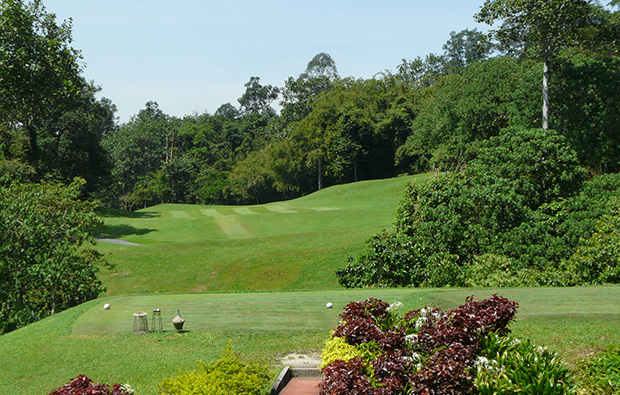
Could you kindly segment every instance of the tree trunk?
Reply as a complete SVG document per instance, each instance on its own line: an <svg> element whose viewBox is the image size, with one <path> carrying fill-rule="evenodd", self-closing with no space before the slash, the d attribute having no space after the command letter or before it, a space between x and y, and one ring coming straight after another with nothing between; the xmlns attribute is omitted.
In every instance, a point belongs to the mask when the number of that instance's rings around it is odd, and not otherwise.
<svg viewBox="0 0 620 395"><path fill-rule="evenodd" d="M545 59L543 66L543 91L542 89L543 97L542 122L542 127L545 131L549 129L549 94L548 89L549 91L549 85L550 73L547 60Z"/></svg>
<svg viewBox="0 0 620 395"><path fill-rule="evenodd" d="M34 167L39 172L39 149L37 139L37 133L35 128L30 124L26 124L25 128L27 132L29 140L29 147L28 156L30 165Z"/></svg>
<svg viewBox="0 0 620 395"><path fill-rule="evenodd" d="M322 162L320 158L318 160L318 190L320 190L323 188L322 169Z"/></svg>

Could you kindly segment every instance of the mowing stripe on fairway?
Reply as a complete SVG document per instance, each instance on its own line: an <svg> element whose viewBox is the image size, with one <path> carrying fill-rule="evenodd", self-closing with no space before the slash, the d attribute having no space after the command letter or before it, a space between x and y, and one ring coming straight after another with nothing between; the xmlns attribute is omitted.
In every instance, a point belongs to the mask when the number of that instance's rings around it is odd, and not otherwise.
<svg viewBox="0 0 620 395"><path fill-rule="evenodd" d="M201 209L200 211L205 215L210 217L214 219L216 224L217 224L225 235L232 239L247 239L253 237L251 233L242 225L234 215L224 215L219 212L215 209Z"/></svg>
<svg viewBox="0 0 620 395"><path fill-rule="evenodd" d="M170 210L169 212L172 217L175 218L189 218L189 213L185 211L177 210Z"/></svg>
<svg viewBox="0 0 620 395"><path fill-rule="evenodd" d="M250 209L246 207L235 207L237 208L232 208L233 211L238 214L243 215L256 215L259 213L254 212Z"/></svg>
<svg viewBox="0 0 620 395"><path fill-rule="evenodd" d="M311 208L311 210L318 211L318 212L331 211L335 211L340 210L339 208L331 207L318 207L314 208Z"/></svg>
<svg viewBox="0 0 620 395"><path fill-rule="evenodd" d="M229 238L234 239L247 239L253 237L237 219L236 217L232 216L223 216L223 217L215 219L215 221L220 228Z"/></svg>
<svg viewBox="0 0 620 395"><path fill-rule="evenodd" d="M291 210L287 208L282 206L278 206L274 205L275 206L265 206L266 209L272 212L279 213L296 213L299 211L293 210Z"/></svg>
<svg viewBox="0 0 620 395"><path fill-rule="evenodd" d="M201 209L200 212L204 214L206 216L213 218L220 218L224 217L224 215L218 212L217 209Z"/></svg>

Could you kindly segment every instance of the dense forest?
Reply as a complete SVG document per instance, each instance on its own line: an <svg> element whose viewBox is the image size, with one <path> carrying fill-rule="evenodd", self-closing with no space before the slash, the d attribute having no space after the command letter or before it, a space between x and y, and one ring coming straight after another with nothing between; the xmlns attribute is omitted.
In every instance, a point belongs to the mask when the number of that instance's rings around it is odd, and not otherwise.
<svg viewBox="0 0 620 395"><path fill-rule="evenodd" d="M32 202L33 190L17 184L40 185L44 205L54 211L53 194L63 203L98 200L111 207L132 210L161 203L252 204L295 198L331 185L435 170L440 177L426 185L411 186L406 193L394 228L369 240L370 253L352 260L337 274L343 286L442 285L535 284L558 285L620 281L617 223L620 159L620 18L617 0L605 5L590 0L486 0L473 19L493 27L487 34L474 29L452 32L440 52L403 61L392 70L380 70L370 79L339 76L335 59L323 52L310 59L305 70L294 71L281 87L262 84L259 76L251 76L238 103L224 103L214 112L175 117L163 113L154 101L125 123L116 122L113 102L97 98L98 87L84 78L81 52L73 47L71 21L59 22L39 1L1 0L0 5L0 183L4 215L9 204ZM22 273L7 263L25 239L3 242L1 252L3 277L25 275L19 281L31 281L31 273ZM84 281L93 285L79 297L67 297L50 311L81 302L100 287L93 274ZM11 294L16 287L6 282L0 286L0 298L27 305L29 300ZM20 235L20 223L7 216L0 225L3 234ZM68 226L66 233L47 236L50 240L88 241L86 234L75 237ZM79 262L99 262L92 254ZM35 252L24 260L40 259ZM50 285L41 279L42 290Z"/></svg>
<svg viewBox="0 0 620 395"><path fill-rule="evenodd" d="M181 118L165 115L153 101L126 123L116 124L114 116L115 106L108 99L95 99L97 88L82 77L81 52L71 47L71 26L66 22L58 25L39 4L30 16L34 25L10 29L13 15L4 11L0 117L0 156L2 173L15 179L69 182L76 176L87 180L87 192L111 206L133 209L160 203L247 204L298 197L330 185L432 170L461 171L475 157L479 143L499 134L502 129L541 127L559 132L576 151L581 164L597 174L619 170L617 73L619 64L615 34L617 14L612 8L581 1L557 1L571 5L571 10L546 10L549 20L560 18L558 26L541 26L548 38L529 32L527 17L518 21L523 30L508 38L509 27L490 36L474 29L451 33L440 53L403 61L392 70L379 71L372 79L340 78L334 59L327 53L318 53L297 77L290 76L281 87L262 85L259 76L250 77L236 106L226 102L213 113L192 114ZM488 23L503 19L500 1L492 1L475 18ZM41 40L38 48L24 38L54 33L57 37ZM6 10L22 2L4 0ZM540 89L545 84L545 109Z"/></svg>

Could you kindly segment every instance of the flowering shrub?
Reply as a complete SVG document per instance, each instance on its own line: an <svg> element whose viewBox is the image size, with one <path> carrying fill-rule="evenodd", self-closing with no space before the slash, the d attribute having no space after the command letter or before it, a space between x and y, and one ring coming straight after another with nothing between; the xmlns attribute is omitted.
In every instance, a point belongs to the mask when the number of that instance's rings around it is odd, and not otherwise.
<svg viewBox="0 0 620 395"><path fill-rule="evenodd" d="M48 395L134 395L135 391L128 385L115 384L111 387L101 383L95 383L88 377L84 375L80 375L73 379L67 384L52 391Z"/></svg>
<svg viewBox="0 0 620 395"><path fill-rule="evenodd" d="M500 296L496 295L481 301L473 297L468 298L465 304L448 312L429 307L409 312L402 317L395 312L397 306L372 298L362 302L353 302L346 306L340 316L341 320L327 344L337 344L349 360L334 359L334 352L324 368L320 394L365 394L369 395L503 393L495 390L505 388L510 393L544 393L562 394L572 392L570 378L565 367L557 362L554 354L534 348L530 344L520 345L506 335L510 332L507 327L514 317L518 304ZM546 392L550 387L557 392Z"/></svg>
<svg viewBox="0 0 620 395"><path fill-rule="evenodd" d="M503 393L513 393L537 395L566 394L574 393L573 379L569 372L568 368L559 362L555 353L550 352L546 348L534 345L529 341L524 342L507 336L501 337L496 334L491 334L484 339L481 355L477 357L474 364L476 368L476 386L478 394L489 395Z"/></svg>

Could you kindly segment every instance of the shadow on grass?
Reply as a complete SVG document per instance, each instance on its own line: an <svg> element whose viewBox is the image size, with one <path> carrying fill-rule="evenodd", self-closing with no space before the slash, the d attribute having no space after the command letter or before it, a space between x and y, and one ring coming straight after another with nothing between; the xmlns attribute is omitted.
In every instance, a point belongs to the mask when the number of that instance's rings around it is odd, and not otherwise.
<svg viewBox="0 0 620 395"><path fill-rule="evenodd" d="M130 218L134 219L149 218L155 218L160 216L160 214L155 212L145 211L139 212L135 212L122 210L105 207L101 207L95 210L95 211L98 216L105 218Z"/></svg>
<svg viewBox="0 0 620 395"><path fill-rule="evenodd" d="M95 229L93 233L96 238L120 239L126 236L135 235L144 235L155 231L155 229L141 228L137 228L133 226L124 224L118 225L109 225L104 228Z"/></svg>

